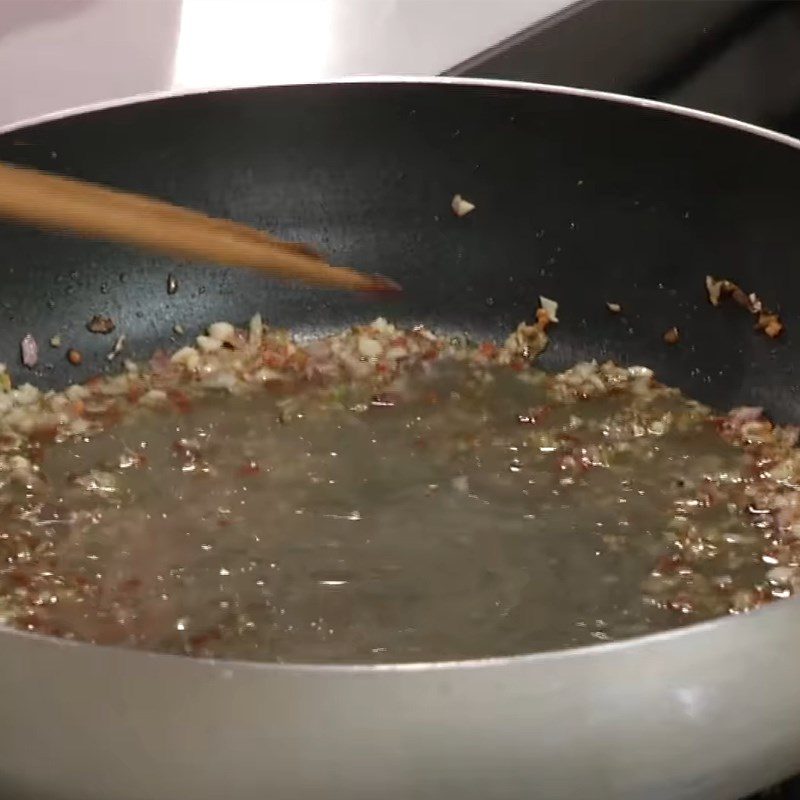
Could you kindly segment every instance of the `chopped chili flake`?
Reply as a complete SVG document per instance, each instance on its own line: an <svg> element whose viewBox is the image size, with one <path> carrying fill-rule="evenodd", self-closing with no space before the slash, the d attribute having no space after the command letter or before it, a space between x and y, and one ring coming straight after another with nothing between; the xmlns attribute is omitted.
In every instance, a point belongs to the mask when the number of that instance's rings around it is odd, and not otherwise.
<svg viewBox="0 0 800 800"><path fill-rule="evenodd" d="M101 315L94 315L87 324L87 328L91 333L107 334L113 331L116 326L113 320L109 317Z"/></svg>
<svg viewBox="0 0 800 800"><path fill-rule="evenodd" d="M677 343L679 341L680 335L677 327L672 327L665 332L663 336L665 343L672 345Z"/></svg>
<svg viewBox="0 0 800 800"><path fill-rule="evenodd" d="M262 363L266 366L273 369L279 369L283 367L286 361L285 356L279 354L271 351L265 351L262 357Z"/></svg>
<svg viewBox="0 0 800 800"><path fill-rule="evenodd" d="M259 474L261 470L257 461L251 459L247 461L237 470L237 474L241 476L251 476Z"/></svg>
<svg viewBox="0 0 800 800"><path fill-rule="evenodd" d="M543 308L539 308L536 312L536 322L539 327L544 330L551 324L552 320L547 310Z"/></svg>
<svg viewBox="0 0 800 800"><path fill-rule="evenodd" d="M141 385L135 384L128 389L127 396L128 401L132 404L136 404L144 393L144 389Z"/></svg>
<svg viewBox="0 0 800 800"><path fill-rule="evenodd" d="M181 413L188 413L192 407L192 403L188 395L180 389L172 389L167 391L168 398L175 408L177 410Z"/></svg>

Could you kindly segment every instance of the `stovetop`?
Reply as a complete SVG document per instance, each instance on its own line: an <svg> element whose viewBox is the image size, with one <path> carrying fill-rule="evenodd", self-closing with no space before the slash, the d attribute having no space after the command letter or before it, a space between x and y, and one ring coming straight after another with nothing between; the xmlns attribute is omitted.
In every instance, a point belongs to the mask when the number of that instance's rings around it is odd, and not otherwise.
<svg viewBox="0 0 800 800"><path fill-rule="evenodd" d="M450 70L449 74L537 81L590 88L647 97L715 112L800 136L800 3L787 0L698 0L583 0Z"/></svg>
<svg viewBox="0 0 800 800"><path fill-rule="evenodd" d="M800 2L778 0L584 0L450 70L448 74L523 80L577 86L651 98L719 113L800 137ZM800 776L790 781L748 800L800 800Z"/></svg>

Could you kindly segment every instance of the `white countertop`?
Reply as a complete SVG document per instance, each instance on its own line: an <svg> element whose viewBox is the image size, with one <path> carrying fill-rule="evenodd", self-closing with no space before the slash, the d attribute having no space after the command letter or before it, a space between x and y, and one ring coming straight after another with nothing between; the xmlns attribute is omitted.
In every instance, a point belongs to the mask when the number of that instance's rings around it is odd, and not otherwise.
<svg viewBox="0 0 800 800"><path fill-rule="evenodd" d="M398 74L437 74L570 5L570 0L0 0L0 125L75 106L152 91L211 88L281 82L310 81L357 75Z"/></svg>

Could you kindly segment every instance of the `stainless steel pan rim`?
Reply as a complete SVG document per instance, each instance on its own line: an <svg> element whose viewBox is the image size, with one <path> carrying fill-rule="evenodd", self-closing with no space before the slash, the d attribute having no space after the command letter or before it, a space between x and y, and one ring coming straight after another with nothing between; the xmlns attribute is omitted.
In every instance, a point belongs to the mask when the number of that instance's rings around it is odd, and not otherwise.
<svg viewBox="0 0 800 800"><path fill-rule="evenodd" d="M345 84L373 84L377 85L398 84L437 85L493 88L556 94L587 98L665 112L731 128L765 138L800 150L800 139L760 126L729 117L689 107L616 93L552 84L507 80L435 76L374 75L349 77L335 80L291 82L264 84L236 84L205 90L169 90L149 92L78 106L44 114L0 126L0 135L13 132L27 127L78 115L174 97L195 96L242 89L273 88L287 86L329 86Z"/></svg>

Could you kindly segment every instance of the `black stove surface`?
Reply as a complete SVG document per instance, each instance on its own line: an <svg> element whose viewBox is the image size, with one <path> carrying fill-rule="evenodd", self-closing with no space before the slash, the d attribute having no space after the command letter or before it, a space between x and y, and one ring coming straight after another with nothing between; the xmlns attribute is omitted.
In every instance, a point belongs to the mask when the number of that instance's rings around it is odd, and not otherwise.
<svg viewBox="0 0 800 800"><path fill-rule="evenodd" d="M800 3L787 0L584 0L452 69L447 74L545 82L642 96L715 112L800 137ZM800 800L799 776L748 800Z"/></svg>
<svg viewBox="0 0 800 800"><path fill-rule="evenodd" d="M715 112L800 136L800 3L792 0L585 0L449 70L448 74L525 80L584 87L647 97Z"/></svg>

